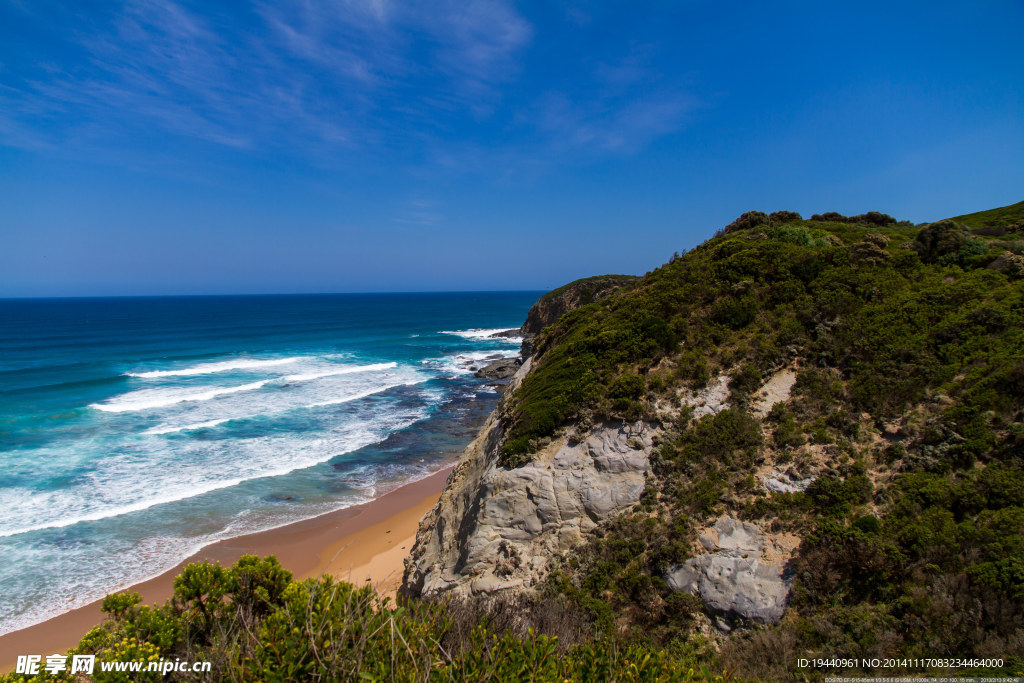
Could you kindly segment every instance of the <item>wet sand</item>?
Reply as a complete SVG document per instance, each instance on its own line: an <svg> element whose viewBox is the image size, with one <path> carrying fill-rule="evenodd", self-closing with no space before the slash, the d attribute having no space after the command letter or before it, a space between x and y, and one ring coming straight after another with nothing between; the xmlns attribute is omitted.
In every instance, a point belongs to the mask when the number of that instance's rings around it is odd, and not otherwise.
<svg viewBox="0 0 1024 683"><path fill-rule="evenodd" d="M420 519L434 506L451 470L450 466L424 479L405 485L369 502L271 530L228 539L208 546L164 574L128 588L143 596L143 604L159 604L171 597L174 579L186 564L203 560L217 561L226 566L232 564L243 554L274 555L298 580L326 573L360 585L369 581L384 595L393 596L402 579L404 558L411 548ZM76 645L85 633L104 619L99 600L36 625L0 637L0 673L14 670L18 655L62 653Z"/></svg>

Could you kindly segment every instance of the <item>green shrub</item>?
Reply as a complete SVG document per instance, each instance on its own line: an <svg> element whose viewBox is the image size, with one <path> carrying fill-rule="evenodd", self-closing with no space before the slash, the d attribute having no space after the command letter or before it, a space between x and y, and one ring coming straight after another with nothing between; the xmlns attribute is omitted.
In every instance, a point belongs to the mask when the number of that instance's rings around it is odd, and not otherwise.
<svg viewBox="0 0 1024 683"><path fill-rule="evenodd" d="M748 229L769 223L769 218L765 213L758 211L751 211L743 214L738 218L723 229L723 233L726 234L740 230Z"/></svg>
<svg viewBox="0 0 1024 683"><path fill-rule="evenodd" d="M781 224L794 222L803 220L801 214L791 211L779 211L773 212L768 216L769 220L772 224Z"/></svg>
<svg viewBox="0 0 1024 683"><path fill-rule="evenodd" d="M644 393L646 387L646 383L643 377L633 374L628 374L620 376L614 380L608 388L607 393L608 397L614 399L639 399Z"/></svg>
<svg viewBox="0 0 1024 683"><path fill-rule="evenodd" d="M861 470L845 478L841 478L832 474L818 477L806 490L806 494L815 508L824 515L843 516L848 515L853 507L870 501L873 489L870 479Z"/></svg>
<svg viewBox="0 0 1024 683"><path fill-rule="evenodd" d="M780 448L787 449L797 448L805 444L807 440L800 425L797 423L792 414L786 411L783 416L778 419L776 428L773 433L773 439L776 446Z"/></svg>
<svg viewBox="0 0 1024 683"><path fill-rule="evenodd" d="M914 245L922 260L928 263L934 263L942 257L956 255L969 239L968 233L962 226L951 220L945 220L926 225L920 230L915 238Z"/></svg>
<svg viewBox="0 0 1024 683"><path fill-rule="evenodd" d="M753 321L757 314L759 306L757 298L751 295L731 296L720 299L711 309L711 319L715 322L733 329L739 329L747 326Z"/></svg>
<svg viewBox="0 0 1024 683"><path fill-rule="evenodd" d="M741 401L745 400L761 386L762 378L761 372L753 364L744 364L735 370L732 374L729 383L729 387L732 401Z"/></svg>

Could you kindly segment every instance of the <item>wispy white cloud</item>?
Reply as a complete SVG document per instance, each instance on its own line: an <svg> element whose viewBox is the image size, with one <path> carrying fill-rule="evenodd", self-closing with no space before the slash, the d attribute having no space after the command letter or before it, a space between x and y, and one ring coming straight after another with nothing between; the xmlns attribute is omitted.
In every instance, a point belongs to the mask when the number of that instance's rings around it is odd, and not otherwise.
<svg viewBox="0 0 1024 683"><path fill-rule="evenodd" d="M520 114L521 118L531 120L540 134L540 139L555 154L580 153L636 153L660 137L683 128L692 114L701 106L700 100L677 83L666 85L662 74L650 65L654 58L651 46L633 46L621 59L599 62L592 66L588 79L570 90L549 90L538 96L531 107Z"/></svg>
<svg viewBox="0 0 1024 683"><path fill-rule="evenodd" d="M388 0L305 1L293 5L257 4L238 26L222 23L171 0L129 0L116 13L90 27L76 27L71 46L85 52L85 63L63 65L53 73L37 73L0 91L7 113L5 129L13 128L11 118L47 115L53 120L49 131L37 126L42 137L61 128L86 128L89 121L114 123L134 121L172 133L238 148L279 143L350 144L385 124L373 114L414 86L411 80L427 78L441 94L437 102L472 107L512 71L516 53L529 38L529 26L505 0L478 0L468 3L393 3Z"/></svg>
<svg viewBox="0 0 1024 683"><path fill-rule="evenodd" d="M289 4L260 0L246 8L233 7L230 17L184 0L127 0L111 12L87 14L66 5L47 10L65 20L58 32L65 42L57 57L41 52L24 75L0 70L0 144L39 149L48 145L87 149L116 148L122 141L176 137L252 153L283 152L311 159L328 159L357 150L418 150L451 167L487 165L486 159L554 159L569 152L632 153L682 125L695 103L685 92L660 88L648 48L634 47L623 59L590 65L589 81L565 92L522 82L525 54L535 39L534 28L509 0L300 0ZM496 128L510 133L494 137Z"/></svg>
<svg viewBox="0 0 1024 683"><path fill-rule="evenodd" d="M260 9L280 47L292 57L321 65L341 78L356 78L369 88L394 94L410 83L426 81L437 94L433 101L456 101L473 106L482 98L497 95L497 88L518 72L517 59L532 36L532 28L506 0L471 0L460 2L442 0L405 2L345 0L337 3L306 2L294 7L264 5Z"/></svg>
<svg viewBox="0 0 1024 683"><path fill-rule="evenodd" d="M532 37L532 27L515 12L512 6L499 0L470 0L466 2L421 3L410 18L424 26L438 45L437 66L449 74L464 79L462 84L475 94L493 82L506 80L518 69L513 59Z"/></svg>
<svg viewBox="0 0 1024 683"><path fill-rule="evenodd" d="M19 92L10 111L27 116L43 117L47 125L36 125L39 134L70 144L89 135L118 135L120 129L140 124L155 133L166 132L234 147L250 145L249 136L231 122L245 107L247 95L233 85L240 64L212 27L174 3L154 0L135 0L94 30L77 30L71 48L85 55L78 61L65 64L49 73L35 74L13 87Z"/></svg>
<svg viewBox="0 0 1024 683"><path fill-rule="evenodd" d="M560 94L556 93L548 96L538 109L538 125L550 135L551 144L563 149L582 148L597 152L635 152L647 146L653 140L680 128L686 117L696 106L696 101L684 94L661 93L648 98L611 104L594 102L582 105L572 101Z"/></svg>

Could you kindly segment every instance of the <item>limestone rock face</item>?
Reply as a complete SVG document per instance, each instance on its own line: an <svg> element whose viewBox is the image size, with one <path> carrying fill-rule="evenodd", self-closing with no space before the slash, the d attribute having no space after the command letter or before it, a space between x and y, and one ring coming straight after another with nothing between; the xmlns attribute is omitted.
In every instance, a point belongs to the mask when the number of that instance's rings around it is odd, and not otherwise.
<svg viewBox="0 0 1024 683"><path fill-rule="evenodd" d="M726 408L728 404L729 390L728 386L729 378L727 374L722 374L708 383L704 388L696 392L686 392L682 397L681 405L693 408L692 419L698 419L707 415L717 414Z"/></svg>
<svg viewBox="0 0 1024 683"><path fill-rule="evenodd" d="M766 490L776 493L792 493L806 490L810 484L814 481L815 477L811 477L800 479L795 477L787 472L781 472L776 470L761 479Z"/></svg>
<svg viewBox="0 0 1024 683"><path fill-rule="evenodd" d="M768 540L756 526L727 517L722 517L709 532L699 538L701 545L710 552L700 555L670 569L665 580L671 588L699 595L708 609L771 624L781 619L792 584L792 579L786 574L784 562L768 554Z"/></svg>
<svg viewBox="0 0 1024 683"><path fill-rule="evenodd" d="M410 595L455 594L471 595L532 586L545 575L549 559L557 552L575 546L598 523L638 502L645 486L645 473L650 470L651 430L627 425L602 425L594 428L584 441L574 442L563 436L538 453L530 464L510 470L497 464L502 428L494 413L476 440L469 446L451 475L438 503L421 522L414 547L406 560L403 592ZM529 369L529 360L512 379L513 389Z"/></svg>
<svg viewBox="0 0 1024 683"><path fill-rule="evenodd" d="M517 339L522 336L522 332L520 328L512 328L514 329L503 330L489 335L489 338L506 338Z"/></svg>

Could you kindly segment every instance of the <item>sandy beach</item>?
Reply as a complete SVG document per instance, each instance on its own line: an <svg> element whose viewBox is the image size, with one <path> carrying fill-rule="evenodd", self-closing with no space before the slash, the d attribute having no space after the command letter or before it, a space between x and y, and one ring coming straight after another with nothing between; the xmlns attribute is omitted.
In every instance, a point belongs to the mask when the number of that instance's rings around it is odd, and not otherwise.
<svg viewBox="0 0 1024 683"><path fill-rule="evenodd" d="M404 558L411 548L420 519L434 506L453 464L429 477L400 487L372 501L271 530L228 539L211 545L156 578L134 585L129 589L142 595L144 604L160 604L170 597L174 579L185 564L203 560L216 561L228 566L243 554L274 555L298 580L326 573L359 584L370 582L384 595L393 596L401 581ZM76 645L84 634L103 619L99 600L36 625L0 637L0 673L14 670L18 655L62 653Z"/></svg>

